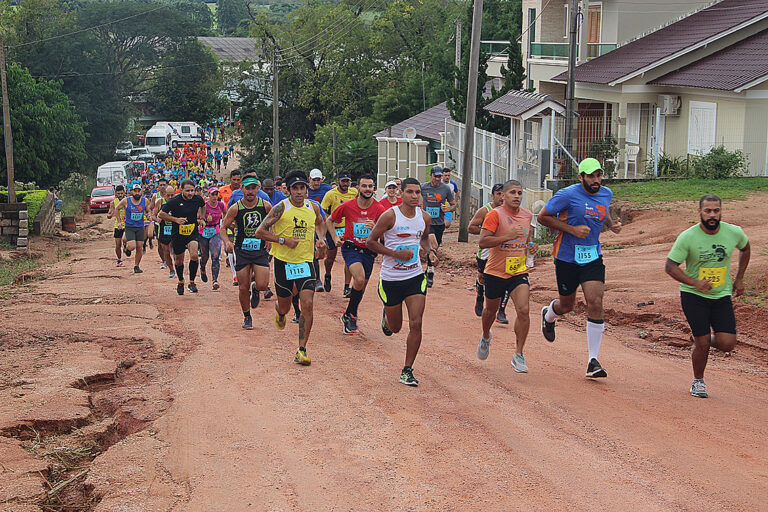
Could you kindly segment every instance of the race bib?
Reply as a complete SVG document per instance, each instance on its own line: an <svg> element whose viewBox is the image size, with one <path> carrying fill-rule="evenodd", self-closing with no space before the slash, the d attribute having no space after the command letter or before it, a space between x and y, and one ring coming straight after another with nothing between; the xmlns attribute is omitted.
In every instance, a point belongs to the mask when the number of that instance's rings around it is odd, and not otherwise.
<svg viewBox="0 0 768 512"><path fill-rule="evenodd" d="M355 238L364 239L368 237L371 232L371 229L367 228L365 223L361 222L355 222L353 225L353 234Z"/></svg>
<svg viewBox="0 0 768 512"><path fill-rule="evenodd" d="M523 272L527 270L526 261L526 256L520 256L516 257L507 257L505 260L505 271L507 274L514 275Z"/></svg>
<svg viewBox="0 0 768 512"><path fill-rule="evenodd" d="M727 267L721 267L717 268L700 268L698 280L709 280L713 288L717 288L726 284Z"/></svg>
<svg viewBox="0 0 768 512"><path fill-rule="evenodd" d="M597 245L592 245L588 246L576 245L574 252L574 258L576 263L581 264L586 264L591 262L597 260L599 256L598 254Z"/></svg>
<svg viewBox="0 0 768 512"><path fill-rule="evenodd" d="M311 275L309 265L306 261L301 263L285 263L285 267L286 277L289 280L293 280L301 278L310 277Z"/></svg>
<svg viewBox="0 0 768 512"><path fill-rule="evenodd" d="M394 251L409 250L413 252L412 257L408 260L402 260L396 259L396 261L401 262L407 265L415 264L418 260L419 244L414 244L412 245L401 245L396 247Z"/></svg>
<svg viewBox="0 0 768 512"><path fill-rule="evenodd" d="M261 249L262 240L258 238L244 238L240 249L247 251L257 251Z"/></svg>
<svg viewBox="0 0 768 512"><path fill-rule="evenodd" d="M131 220L136 221L140 221L144 219L144 215L143 212L132 212L130 216Z"/></svg>
<svg viewBox="0 0 768 512"><path fill-rule="evenodd" d="M172 233L172 226L170 225L167 225L163 226L163 235L168 236L170 236Z"/></svg>
<svg viewBox="0 0 768 512"><path fill-rule="evenodd" d="M179 225L179 234L183 236L188 236L192 234L196 226L195 224L187 224Z"/></svg>
<svg viewBox="0 0 768 512"><path fill-rule="evenodd" d="M343 227L336 227L335 230L337 237L343 237L345 232L345 228Z"/></svg>
<svg viewBox="0 0 768 512"><path fill-rule="evenodd" d="M440 209L439 205L434 207L427 207L425 208L426 212L430 215L431 218L438 218L440 214Z"/></svg>
<svg viewBox="0 0 768 512"><path fill-rule="evenodd" d="M213 237L217 233L217 229L214 227L205 227L202 233L203 237L207 238L208 239Z"/></svg>

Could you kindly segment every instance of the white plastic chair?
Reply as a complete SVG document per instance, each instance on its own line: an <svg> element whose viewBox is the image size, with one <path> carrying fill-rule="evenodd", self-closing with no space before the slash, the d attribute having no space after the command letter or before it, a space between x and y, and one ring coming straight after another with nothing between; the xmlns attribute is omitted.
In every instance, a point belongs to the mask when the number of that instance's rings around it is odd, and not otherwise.
<svg viewBox="0 0 768 512"><path fill-rule="evenodd" d="M628 178L628 173L629 165L634 165L634 173L636 176L637 170L637 160L640 148L639 146L633 146L627 145L625 149L625 178Z"/></svg>

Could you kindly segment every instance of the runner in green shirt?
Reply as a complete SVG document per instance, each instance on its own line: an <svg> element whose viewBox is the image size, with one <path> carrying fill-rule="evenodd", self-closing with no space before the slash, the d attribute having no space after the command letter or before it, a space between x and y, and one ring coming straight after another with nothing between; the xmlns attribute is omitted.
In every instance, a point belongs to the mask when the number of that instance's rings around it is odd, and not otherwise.
<svg viewBox="0 0 768 512"><path fill-rule="evenodd" d="M732 350L737 342L735 317L731 297L732 293L739 297L744 291L743 277L750 259L750 246L748 238L740 227L722 222L722 201L717 195L704 195L699 202L700 224L691 227L679 235L668 256L665 269L670 276L680 282L682 308L691 329L694 340L692 359L694 378L690 393L694 397L708 398L703 377L710 346L727 352ZM740 251L739 263L736 277L733 281L730 274L732 254L736 248ZM684 271L680 266L684 261L685 265Z"/></svg>

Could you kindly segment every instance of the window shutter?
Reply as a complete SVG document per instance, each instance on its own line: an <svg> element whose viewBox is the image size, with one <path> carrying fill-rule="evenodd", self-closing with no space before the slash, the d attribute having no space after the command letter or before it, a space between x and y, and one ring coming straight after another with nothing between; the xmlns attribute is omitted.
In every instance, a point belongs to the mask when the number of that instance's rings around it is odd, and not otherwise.
<svg viewBox="0 0 768 512"><path fill-rule="evenodd" d="M626 136L626 142L635 144L639 144L640 134L640 104L628 104L627 107Z"/></svg>
<svg viewBox="0 0 768 512"><path fill-rule="evenodd" d="M716 136L717 103L690 101L689 117L688 154L701 155L708 153L715 146Z"/></svg>

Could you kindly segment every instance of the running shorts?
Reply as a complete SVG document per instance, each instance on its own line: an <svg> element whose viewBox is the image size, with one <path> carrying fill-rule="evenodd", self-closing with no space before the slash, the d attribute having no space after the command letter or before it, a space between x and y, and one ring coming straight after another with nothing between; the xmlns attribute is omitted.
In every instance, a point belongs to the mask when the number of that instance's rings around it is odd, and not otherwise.
<svg viewBox="0 0 768 512"><path fill-rule="evenodd" d="M160 244L167 245L171 243L172 239L172 234L166 234L165 229L167 227L172 229L172 226L158 226L158 240Z"/></svg>
<svg viewBox="0 0 768 512"><path fill-rule="evenodd" d="M198 232L195 228L191 235L184 236L180 235L176 235L172 236L171 240L173 253L177 255L183 254L187 249L188 244L192 242L196 242L198 239Z"/></svg>
<svg viewBox="0 0 768 512"><path fill-rule="evenodd" d="M123 236L125 230L124 229L120 229L116 228L114 230L114 235L113 235L115 239L121 239Z"/></svg>
<svg viewBox="0 0 768 512"><path fill-rule="evenodd" d="M291 297L295 286L297 293L306 289L314 291L317 280L317 273L316 268L312 261L299 264L295 264L287 263L277 258L274 258L274 274L275 290L278 297ZM303 271L303 275L289 280L286 274L286 266L300 265L294 268L298 271Z"/></svg>
<svg viewBox="0 0 768 512"><path fill-rule="evenodd" d="M711 332L720 333L736 334L736 321L731 296L727 296L716 299L710 299L688 292L681 291L681 305L694 337L708 336Z"/></svg>
<svg viewBox="0 0 768 512"><path fill-rule="evenodd" d="M341 253L346 266L349 267L353 264L358 262L363 265L366 280L370 279L372 272L376 255L376 254L367 249L358 247L350 242L345 242L341 249Z"/></svg>
<svg viewBox="0 0 768 512"><path fill-rule="evenodd" d="M484 273L485 265L486 267L487 260L482 259L480 258L476 258L477 262L477 266L478 270L480 273Z"/></svg>
<svg viewBox="0 0 768 512"><path fill-rule="evenodd" d="M269 255L264 251L250 251L239 249L235 247L233 253L234 256L235 270L239 271L249 265L256 265L265 267L269 267Z"/></svg>
<svg viewBox="0 0 768 512"><path fill-rule="evenodd" d="M515 275L506 278L500 278L500 277L488 274L484 274L485 295L486 299L498 299L504 297L505 293L507 292L511 294L518 286L524 284L529 286L529 277L527 273Z"/></svg>
<svg viewBox="0 0 768 512"><path fill-rule="evenodd" d="M145 227L129 227L127 226L124 231L127 242L132 241L143 242L145 239Z"/></svg>
<svg viewBox="0 0 768 512"><path fill-rule="evenodd" d="M590 281L594 281L605 282L605 267L601 256L596 260L584 265L580 265L575 263L567 262L555 259L555 269L558 292L561 296L570 296L576 292L580 284Z"/></svg>
<svg viewBox="0 0 768 512"><path fill-rule="evenodd" d="M439 246L442 245L443 234L445 230L445 224L431 224L430 227L430 232L434 234Z"/></svg>
<svg viewBox="0 0 768 512"><path fill-rule="evenodd" d="M419 294L426 295L427 286L425 274L421 274L405 280L397 281L386 280L380 279L378 289L379 296L385 306L396 306L401 304L407 297Z"/></svg>

